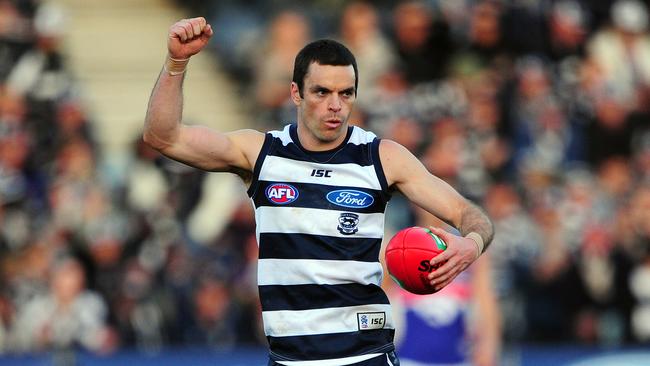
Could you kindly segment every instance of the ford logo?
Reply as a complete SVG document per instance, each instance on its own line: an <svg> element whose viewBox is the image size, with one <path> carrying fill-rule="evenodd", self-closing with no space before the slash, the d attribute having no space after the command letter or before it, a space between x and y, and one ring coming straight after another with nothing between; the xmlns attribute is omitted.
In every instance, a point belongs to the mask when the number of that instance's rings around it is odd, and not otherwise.
<svg viewBox="0 0 650 366"><path fill-rule="evenodd" d="M335 190L337 191L332 191L327 194L326 197L329 202L336 205L348 208L365 208L370 206L374 203L374 198L369 194L361 191L353 190Z"/></svg>

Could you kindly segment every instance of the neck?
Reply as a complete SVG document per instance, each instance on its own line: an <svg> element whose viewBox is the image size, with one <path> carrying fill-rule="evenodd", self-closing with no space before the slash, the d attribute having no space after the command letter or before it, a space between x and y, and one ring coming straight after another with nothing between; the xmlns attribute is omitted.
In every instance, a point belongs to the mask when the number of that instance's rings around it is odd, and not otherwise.
<svg viewBox="0 0 650 366"><path fill-rule="evenodd" d="M301 146L306 150L315 152L332 150L342 144L346 138L348 130L348 123L344 124L341 128L341 134L332 140L321 139L316 136L300 123L297 123L297 135Z"/></svg>

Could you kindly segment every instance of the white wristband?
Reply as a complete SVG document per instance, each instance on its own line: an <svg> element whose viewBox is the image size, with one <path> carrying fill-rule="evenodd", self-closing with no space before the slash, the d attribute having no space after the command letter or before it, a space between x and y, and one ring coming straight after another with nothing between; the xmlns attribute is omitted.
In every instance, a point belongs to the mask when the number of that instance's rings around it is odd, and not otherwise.
<svg viewBox="0 0 650 366"><path fill-rule="evenodd" d="M168 54L164 64L164 69L169 75L174 76L182 74L186 71L186 67L189 61L189 58L183 59L177 59L173 58Z"/></svg>
<svg viewBox="0 0 650 366"><path fill-rule="evenodd" d="M470 232L469 234L465 235L465 237L471 239L476 243L477 247L477 258L483 253L484 247L484 243L483 239L478 233L474 232Z"/></svg>

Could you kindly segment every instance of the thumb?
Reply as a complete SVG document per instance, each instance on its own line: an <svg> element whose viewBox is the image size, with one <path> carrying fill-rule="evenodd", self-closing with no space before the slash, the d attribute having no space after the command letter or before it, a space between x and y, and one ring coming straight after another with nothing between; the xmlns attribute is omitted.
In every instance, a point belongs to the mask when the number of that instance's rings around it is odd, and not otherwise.
<svg viewBox="0 0 650 366"><path fill-rule="evenodd" d="M203 29L202 37L207 38L211 37L213 34L214 33L212 28L210 24L207 24Z"/></svg>

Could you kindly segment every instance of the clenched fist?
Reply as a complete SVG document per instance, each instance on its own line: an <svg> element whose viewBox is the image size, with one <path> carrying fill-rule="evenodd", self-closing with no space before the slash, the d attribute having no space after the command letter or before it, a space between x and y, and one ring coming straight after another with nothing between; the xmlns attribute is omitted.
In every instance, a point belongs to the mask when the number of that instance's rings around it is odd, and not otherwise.
<svg viewBox="0 0 650 366"><path fill-rule="evenodd" d="M189 19L183 19L177 22L170 27L168 41L167 43L169 56L174 59L187 59L201 51L205 46L213 34L212 28L203 17L198 17Z"/></svg>

